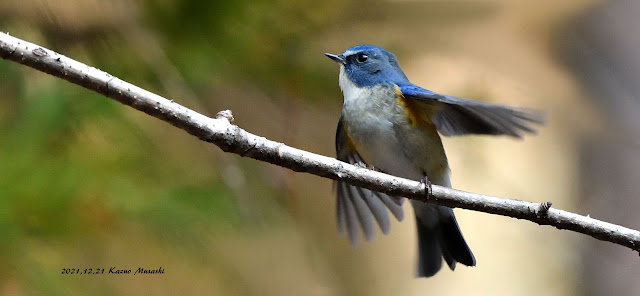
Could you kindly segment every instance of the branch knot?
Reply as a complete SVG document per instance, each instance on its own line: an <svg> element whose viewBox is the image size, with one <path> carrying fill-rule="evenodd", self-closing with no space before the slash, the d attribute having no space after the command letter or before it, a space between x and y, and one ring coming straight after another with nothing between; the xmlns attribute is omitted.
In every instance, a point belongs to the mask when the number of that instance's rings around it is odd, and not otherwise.
<svg viewBox="0 0 640 296"><path fill-rule="evenodd" d="M547 201L539 204L536 210L536 216L539 217L546 217L548 213L548 211L551 207L553 202Z"/></svg>
<svg viewBox="0 0 640 296"><path fill-rule="evenodd" d="M234 118L231 110L221 110L223 111L219 111L214 117L214 119L222 119L222 118L226 119L230 122L234 122Z"/></svg>

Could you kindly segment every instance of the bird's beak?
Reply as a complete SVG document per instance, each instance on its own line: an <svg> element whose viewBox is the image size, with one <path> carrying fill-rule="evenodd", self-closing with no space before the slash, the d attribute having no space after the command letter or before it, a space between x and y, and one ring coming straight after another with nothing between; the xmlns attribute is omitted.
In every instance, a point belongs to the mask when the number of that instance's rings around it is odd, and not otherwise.
<svg viewBox="0 0 640 296"><path fill-rule="evenodd" d="M334 61L338 63L343 64L345 63L343 55L336 55L328 53L325 53L326 56Z"/></svg>

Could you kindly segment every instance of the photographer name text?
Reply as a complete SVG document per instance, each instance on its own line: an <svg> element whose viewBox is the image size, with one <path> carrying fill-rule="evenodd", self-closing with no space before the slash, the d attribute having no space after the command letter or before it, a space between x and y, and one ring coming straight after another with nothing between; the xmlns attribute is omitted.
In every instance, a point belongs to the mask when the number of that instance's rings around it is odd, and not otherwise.
<svg viewBox="0 0 640 296"><path fill-rule="evenodd" d="M61 274L76 274L80 275L84 274L91 275L105 274L118 275L138 275L142 274L146 275L153 274L164 274L165 272L164 268L160 267L156 269L150 269L139 267L136 269L123 269L113 266L115 267L103 268L62 268Z"/></svg>

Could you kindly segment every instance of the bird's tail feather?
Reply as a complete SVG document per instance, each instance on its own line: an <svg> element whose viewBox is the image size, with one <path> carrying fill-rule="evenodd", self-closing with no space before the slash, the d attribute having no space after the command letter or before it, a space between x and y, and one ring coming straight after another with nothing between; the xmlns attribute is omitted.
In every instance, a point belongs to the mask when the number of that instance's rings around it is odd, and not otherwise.
<svg viewBox="0 0 640 296"><path fill-rule="evenodd" d="M475 257L466 242L458 226L455 216L452 213L446 217L441 217L437 224L430 227L423 222L421 222L419 217L416 217L416 223L418 235L418 253L419 251L417 277L428 277L432 276L439 271L442 265L442 258L444 258L450 268L454 271L457 261L468 266L475 266L476 262Z"/></svg>
<svg viewBox="0 0 640 296"><path fill-rule="evenodd" d="M466 242L457 223L455 216L451 216L440 223L440 227L442 248L447 251L443 252L445 260L446 260L452 270L455 268L455 262L459 262L462 264L469 266L476 266L476 261L472 252Z"/></svg>
<svg viewBox="0 0 640 296"><path fill-rule="evenodd" d="M417 234L418 242L418 253L417 276L420 277L429 277L435 275L440 270L442 263L442 252L436 230L426 227L416 216L416 223L418 235Z"/></svg>

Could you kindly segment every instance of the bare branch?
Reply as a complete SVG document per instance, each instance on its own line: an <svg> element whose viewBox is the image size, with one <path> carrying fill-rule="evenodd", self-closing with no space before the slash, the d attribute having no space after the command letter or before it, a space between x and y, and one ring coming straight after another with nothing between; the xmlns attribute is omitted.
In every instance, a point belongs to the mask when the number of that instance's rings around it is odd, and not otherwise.
<svg viewBox="0 0 640 296"><path fill-rule="evenodd" d="M451 207L456 207L528 220L543 225L548 225L585 234L601 240L615 243L640 252L640 235L639 231L553 208L550 202L533 203L466 192L434 185L430 194L422 183L392 176L342 162L332 158L315 154L287 146L249 133L229 122L233 119L230 111L223 111L213 118L208 117L117 78L109 74L34 44L0 33L0 57L34 68L101 94L174 125L205 141L213 143L225 151L267 162L299 172L305 172L397 196L405 197Z"/></svg>

